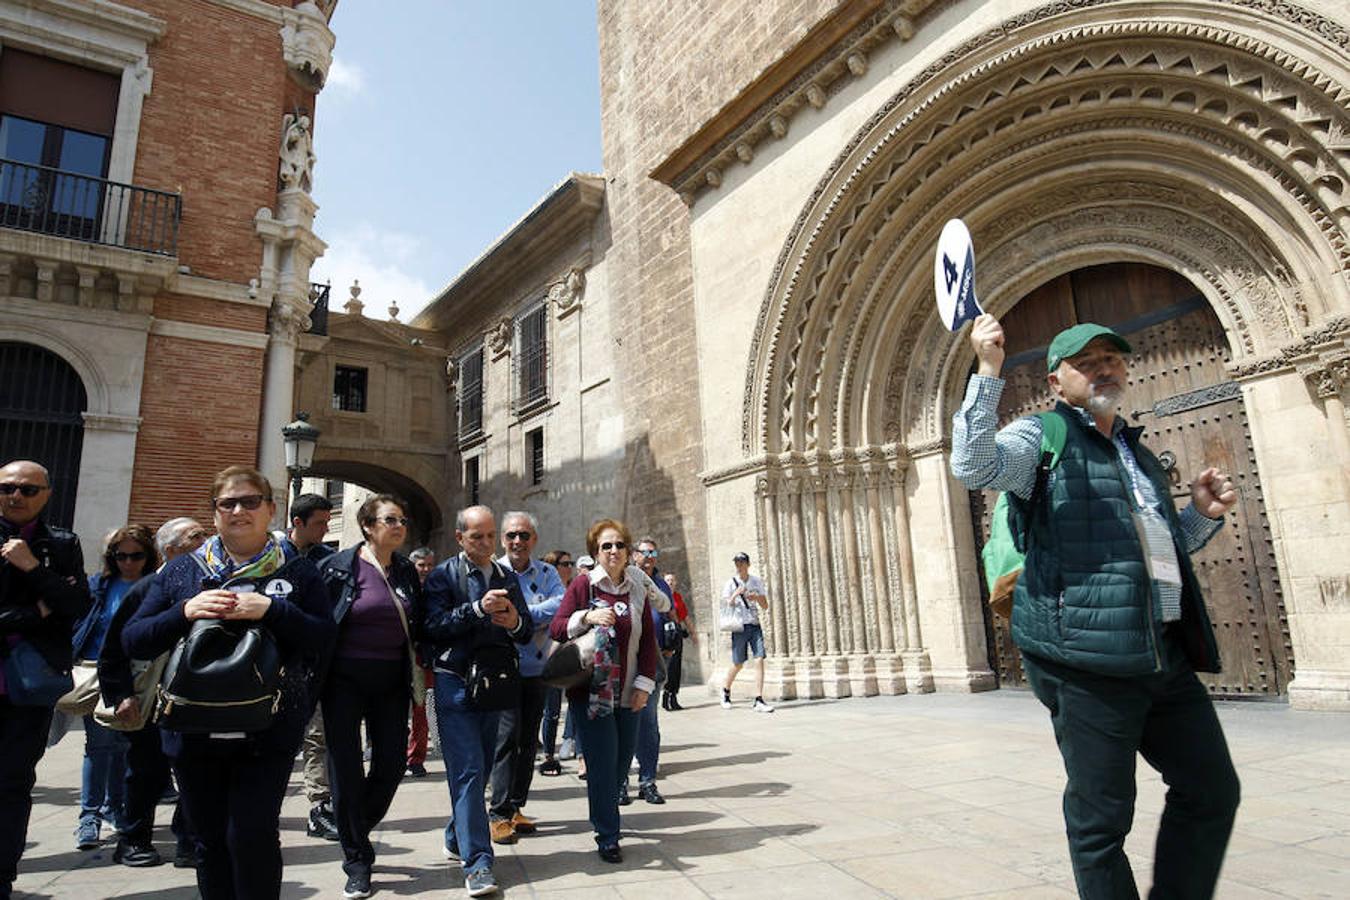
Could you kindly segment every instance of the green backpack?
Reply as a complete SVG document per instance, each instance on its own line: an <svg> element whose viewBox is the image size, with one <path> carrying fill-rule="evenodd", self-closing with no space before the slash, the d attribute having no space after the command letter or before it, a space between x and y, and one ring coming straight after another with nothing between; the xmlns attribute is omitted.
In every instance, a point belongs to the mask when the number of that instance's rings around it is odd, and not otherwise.
<svg viewBox="0 0 1350 900"><path fill-rule="evenodd" d="M981 552L989 594L989 604L994 612L1005 618L1010 618L1015 584L1024 566L1025 554L1025 540L1020 540L1010 523L1010 512L1007 492L1002 492L998 497L992 513L990 534ZM1051 410L1035 414L1042 424L1041 459L1037 470L1036 483L1027 507L1033 510L1045 492L1050 472L1058 463L1066 441L1067 425L1062 415Z"/></svg>

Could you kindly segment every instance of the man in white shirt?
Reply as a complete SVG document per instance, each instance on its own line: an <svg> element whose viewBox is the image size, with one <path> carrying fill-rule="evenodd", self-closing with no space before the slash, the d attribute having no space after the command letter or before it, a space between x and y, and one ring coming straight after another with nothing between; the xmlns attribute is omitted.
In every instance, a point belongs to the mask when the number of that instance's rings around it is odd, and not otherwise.
<svg viewBox="0 0 1350 900"><path fill-rule="evenodd" d="M731 689L733 682L748 658L753 657L756 663L756 687L752 709L757 712L772 713L775 709L763 699L765 644L759 620L759 611L767 608L767 589L762 579L749 573L750 557L742 551L732 557L738 573L727 582L722 594L722 604L735 608L743 625L742 631L732 632L732 665L727 673L722 692L721 707L731 709Z"/></svg>

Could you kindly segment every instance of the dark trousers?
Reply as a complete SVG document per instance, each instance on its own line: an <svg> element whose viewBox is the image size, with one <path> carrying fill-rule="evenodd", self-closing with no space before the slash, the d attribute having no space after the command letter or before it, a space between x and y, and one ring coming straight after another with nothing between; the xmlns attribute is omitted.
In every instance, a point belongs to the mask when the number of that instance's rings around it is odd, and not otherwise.
<svg viewBox="0 0 1350 900"><path fill-rule="evenodd" d="M0 898L8 898L17 873L17 864L24 850L31 809L36 766L44 753L52 716L52 709L43 707L14 706L5 695L0 697Z"/></svg>
<svg viewBox="0 0 1350 900"><path fill-rule="evenodd" d="M156 806L171 782L171 768L169 759L163 752L159 727L152 723L146 723L142 729L125 733L128 743L126 762L123 841L136 846L151 844L155 817ZM171 828L180 845L191 844L190 828L185 824L181 803L175 805Z"/></svg>
<svg viewBox="0 0 1350 900"><path fill-rule="evenodd" d="M563 694L561 688L546 688L541 733L543 751L546 757L552 758L556 755L557 747L557 734L561 713L562 698Z"/></svg>
<svg viewBox="0 0 1350 900"><path fill-rule="evenodd" d="M1239 784L1213 704L1175 641L1167 640L1163 649L1164 672L1128 678L1095 675L1026 655L1023 666L1035 694L1049 710L1068 778L1063 804L1071 857L1080 897L1090 900L1133 900L1139 896L1123 846L1132 824L1136 791L1136 754L1141 755L1162 777L1168 789L1156 843L1151 900L1176 900L1212 897L1239 802Z"/></svg>
<svg viewBox="0 0 1350 900"><path fill-rule="evenodd" d="M386 814L405 771L410 699L407 660L377 660L336 658L329 672L321 705L327 742L327 762L330 787L339 836L344 855L344 869L349 875L370 870L376 856L369 835ZM371 756L369 773L365 772L361 731L363 721L370 740Z"/></svg>
<svg viewBox="0 0 1350 900"><path fill-rule="evenodd" d="M673 697L677 695L681 687L682 675L682 662L684 639L675 639L672 656L667 660L667 679L663 689L665 694Z"/></svg>
<svg viewBox="0 0 1350 900"><path fill-rule="evenodd" d="M489 812L491 819L509 819L526 803L534 772L534 759L538 744L539 727L543 714L547 688L538 677L522 677L521 682L521 702L519 707L501 712L499 719L495 754L491 775L491 795Z"/></svg>
<svg viewBox="0 0 1350 900"><path fill-rule="evenodd" d="M614 846L619 843L621 821L618 803L619 789L627 774L634 755L640 713L616 706L612 714L594 719L589 718L585 709L577 709L577 731L584 740L584 754L588 775L586 783L589 815L598 847Z"/></svg>
<svg viewBox="0 0 1350 900"><path fill-rule="evenodd" d="M200 858L197 870L197 884L202 900L278 900L282 875L278 820L281 805L292 767L294 753L257 752L251 740L214 741L210 752L188 752L172 762L182 803L198 839Z"/></svg>

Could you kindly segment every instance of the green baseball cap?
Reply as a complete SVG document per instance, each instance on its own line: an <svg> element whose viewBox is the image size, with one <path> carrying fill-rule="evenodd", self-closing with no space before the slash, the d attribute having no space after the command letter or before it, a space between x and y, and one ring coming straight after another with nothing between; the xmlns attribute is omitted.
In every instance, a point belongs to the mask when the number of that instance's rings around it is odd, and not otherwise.
<svg viewBox="0 0 1350 900"><path fill-rule="evenodd" d="M1060 332L1050 343L1047 355L1048 372L1054 372L1062 361L1078 353L1094 339L1100 337L1106 337L1121 351L1127 353L1133 352L1130 344L1118 334L1108 327L1092 323L1081 323Z"/></svg>

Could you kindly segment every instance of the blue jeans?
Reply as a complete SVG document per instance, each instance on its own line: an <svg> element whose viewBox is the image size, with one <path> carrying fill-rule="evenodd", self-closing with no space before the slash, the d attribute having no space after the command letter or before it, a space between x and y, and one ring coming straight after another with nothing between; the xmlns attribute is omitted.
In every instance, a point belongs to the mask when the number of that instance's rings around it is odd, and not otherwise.
<svg viewBox="0 0 1350 900"><path fill-rule="evenodd" d="M467 700L465 681L457 675L437 671L434 695L438 734L445 763L453 816L445 831L447 846L453 834L461 856L465 874L491 869L494 860L485 799L485 786L494 756L500 713L479 711L471 707Z"/></svg>
<svg viewBox="0 0 1350 900"><path fill-rule="evenodd" d="M636 742L636 754L639 765L639 786L652 784L656 782L660 748L660 732L658 718L661 691L659 686L649 696L646 704L640 714ZM620 774L620 783L627 783L627 768Z"/></svg>
<svg viewBox="0 0 1350 900"><path fill-rule="evenodd" d="M85 733L85 751L82 774L80 821L108 822L119 830L123 824L127 743L125 736L119 732L98 724L90 714L83 717Z"/></svg>
<svg viewBox="0 0 1350 900"><path fill-rule="evenodd" d="M640 715L626 708L615 708L612 715L591 720L584 711L577 709L576 720L578 737L584 738L584 754L588 776L586 783L589 814L597 845L601 847L614 846L619 843L620 819L618 796L619 785L625 778L633 757Z"/></svg>

